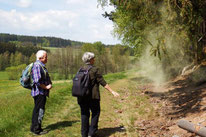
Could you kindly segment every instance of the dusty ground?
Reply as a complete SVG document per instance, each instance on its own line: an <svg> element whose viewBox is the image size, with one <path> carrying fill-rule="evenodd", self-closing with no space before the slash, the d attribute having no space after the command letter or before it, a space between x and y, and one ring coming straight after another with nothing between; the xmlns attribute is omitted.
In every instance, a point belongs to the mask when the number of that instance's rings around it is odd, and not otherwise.
<svg viewBox="0 0 206 137"><path fill-rule="evenodd" d="M105 94L102 94L102 110L100 120L100 129L99 136L102 137L110 136L111 137L198 137L198 136L183 129L177 126L177 121L184 119L190 121L195 124L199 124L202 126L206 126L206 83L194 81L191 79L192 75L188 74L183 76L180 76L168 82L158 86L154 86L151 81L146 78L140 76L139 74L132 73L127 79L123 79L115 82L111 84L112 88L120 93L120 98L114 99L109 93ZM139 118L139 111L141 106L145 106L145 111L149 110ZM141 98L145 98L149 99L149 103L141 105L141 103L145 103ZM151 105L154 109L154 112L149 106ZM147 114L151 112L151 116ZM138 103L138 98L140 103ZM132 123L132 118L134 118Z"/></svg>
<svg viewBox="0 0 206 137"><path fill-rule="evenodd" d="M152 120L146 121L139 121L140 126L141 124L142 130L140 133L142 137L174 137L172 136L179 137L194 137L199 136L182 129L177 126L177 122L182 119L188 120L195 124L199 124L202 126L206 126L206 83L202 82L196 82L192 81L190 75L185 76L180 76L169 82L156 88L152 85L147 85L146 87L142 87L142 93L151 96L150 100L153 105L156 106L162 105L162 107L156 107L156 110L159 114L159 116Z"/></svg>

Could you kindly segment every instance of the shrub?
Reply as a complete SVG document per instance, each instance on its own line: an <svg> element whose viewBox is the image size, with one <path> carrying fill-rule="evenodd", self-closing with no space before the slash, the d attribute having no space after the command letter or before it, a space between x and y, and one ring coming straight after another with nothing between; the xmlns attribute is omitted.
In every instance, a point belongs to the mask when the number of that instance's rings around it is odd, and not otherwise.
<svg viewBox="0 0 206 137"><path fill-rule="evenodd" d="M9 80L18 80L20 77L22 72L26 67L28 65L24 64L20 64L22 65L14 66L6 68L6 72L8 73Z"/></svg>

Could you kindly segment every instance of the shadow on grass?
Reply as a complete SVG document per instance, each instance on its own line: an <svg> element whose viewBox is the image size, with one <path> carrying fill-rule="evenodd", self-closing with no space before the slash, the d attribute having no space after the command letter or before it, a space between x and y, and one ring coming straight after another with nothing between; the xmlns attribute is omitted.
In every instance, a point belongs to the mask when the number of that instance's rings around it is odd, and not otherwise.
<svg viewBox="0 0 206 137"><path fill-rule="evenodd" d="M72 126L73 123L79 122L81 122L77 120L75 121L63 121L52 124L47 126L45 129L50 131L53 130L54 130L67 127Z"/></svg>
<svg viewBox="0 0 206 137"><path fill-rule="evenodd" d="M97 133L98 137L107 137L117 132L125 132L126 131L124 127L122 126L118 126L120 127L106 128L99 129Z"/></svg>

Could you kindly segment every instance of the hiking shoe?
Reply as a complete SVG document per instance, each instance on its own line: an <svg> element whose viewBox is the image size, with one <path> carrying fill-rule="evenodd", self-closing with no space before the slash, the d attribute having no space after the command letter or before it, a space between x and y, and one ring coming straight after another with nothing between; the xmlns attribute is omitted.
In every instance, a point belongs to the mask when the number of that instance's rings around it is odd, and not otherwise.
<svg viewBox="0 0 206 137"><path fill-rule="evenodd" d="M98 135L96 134L92 135L88 135L88 137L98 137Z"/></svg>
<svg viewBox="0 0 206 137"><path fill-rule="evenodd" d="M47 131L41 130L43 131L37 132L32 132L34 136L35 135L40 135L47 134L49 132Z"/></svg>

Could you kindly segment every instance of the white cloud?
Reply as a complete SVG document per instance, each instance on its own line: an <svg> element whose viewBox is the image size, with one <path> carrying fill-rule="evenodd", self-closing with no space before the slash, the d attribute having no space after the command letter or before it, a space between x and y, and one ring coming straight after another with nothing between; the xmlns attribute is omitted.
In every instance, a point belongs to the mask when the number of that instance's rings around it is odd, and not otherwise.
<svg viewBox="0 0 206 137"><path fill-rule="evenodd" d="M16 10L6 11L0 10L0 18L2 18L4 19L0 21L0 25L3 26L9 26L13 27L13 29L21 28L22 30L31 31L37 31L49 29L53 30L58 29L62 29L65 25L63 24L74 24L75 21L77 16L76 14L69 11L63 10L57 11L59 10L51 10L42 12L28 13L17 12Z"/></svg>
<svg viewBox="0 0 206 137"><path fill-rule="evenodd" d="M90 26L90 27L93 37L94 35L94 39L96 39L99 41L100 40L106 41L104 40L111 38L111 36L112 38L111 33L113 29L112 24L97 23Z"/></svg>
<svg viewBox="0 0 206 137"><path fill-rule="evenodd" d="M52 1L44 0L18 0L6 1L0 0L0 7L2 2L2 5L9 5L7 9L3 8L6 6L0 8L0 32L3 33L8 33L26 35L47 36L51 36L74 40L78 41L89 42L101 41L106 44L112 44L120 41L114 39L111 33L113 29L112 25L112 21L106 19L101 15L105 12L100 8L102 7L97 8L97 0L62 0L58 1L50 0ZM18 8L21 7L30 7L32 8ZM17 1L19 2L17 8Z"/></svg>
<svg viewBox="0 0 206 137"><path fill-rule="evenodd" d="M31 6L32 2L32 0L19 0L17 4L17 6L24 8L27 8Z"/></svg>

